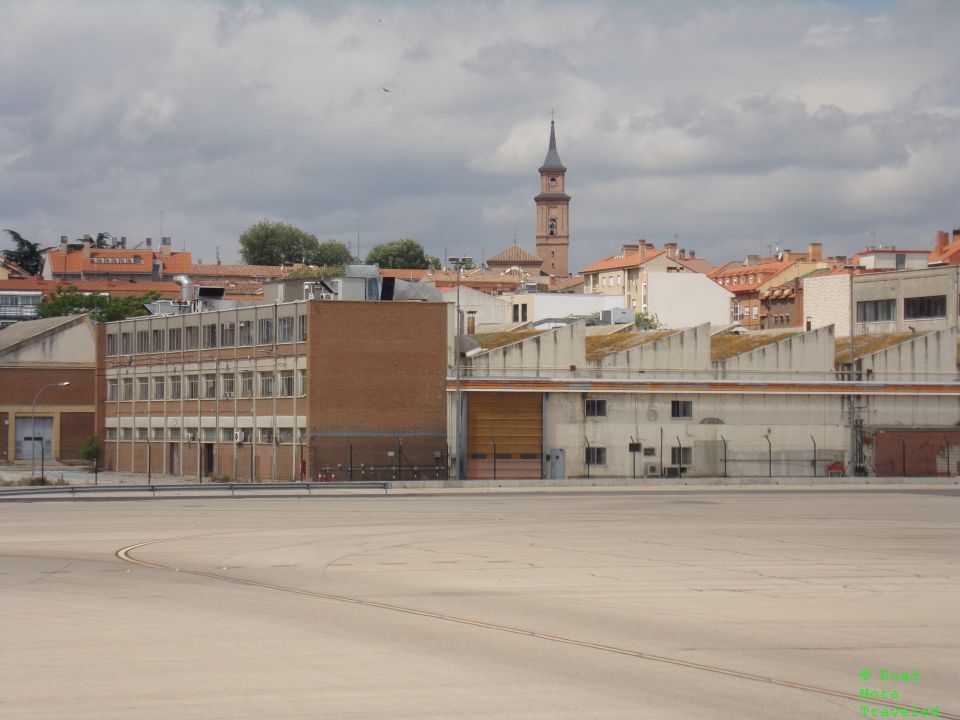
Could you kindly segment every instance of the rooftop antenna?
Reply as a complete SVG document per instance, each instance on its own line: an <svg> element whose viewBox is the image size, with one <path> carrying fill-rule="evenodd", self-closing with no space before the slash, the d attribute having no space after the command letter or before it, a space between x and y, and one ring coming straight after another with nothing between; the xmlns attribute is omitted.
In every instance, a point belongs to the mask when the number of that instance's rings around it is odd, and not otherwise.
<svg viewBox="0 0 960 720"><path fill-rule="evenodd" d="M220 252L219 246L216 246L215 251L216 261L216 265L219 266L221 265L221 261Z"/></svg>
<svg viewBox="0 0 960 720"><path fill-rule="evenodd" d="M357 258L360 262L360 218L358 217L356 218L357 238Z"/></svg>
<svg viewBox="0 0 960 720"><path fill-rule="evenodd" d="M160 234L161 240L163 237L163 230L164 212L162 209L160 212Z"/></svg>

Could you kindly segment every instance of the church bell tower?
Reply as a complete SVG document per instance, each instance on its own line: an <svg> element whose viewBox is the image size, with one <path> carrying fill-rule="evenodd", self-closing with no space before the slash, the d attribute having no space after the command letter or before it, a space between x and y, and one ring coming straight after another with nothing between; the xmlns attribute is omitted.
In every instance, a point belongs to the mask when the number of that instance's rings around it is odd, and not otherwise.
<svg viewBox="0 0 960 720"><path fill-rule="evenodd" d="M565 178L566 168L562 163L557 152L554 121L551 120L548 154L539 170L540 178L540 193L535 197L536 211L536 241L537 255L542 261L541 271L556 277L569 277L568 259L569 243L569 208L570 196L565 193Z"/></svg>

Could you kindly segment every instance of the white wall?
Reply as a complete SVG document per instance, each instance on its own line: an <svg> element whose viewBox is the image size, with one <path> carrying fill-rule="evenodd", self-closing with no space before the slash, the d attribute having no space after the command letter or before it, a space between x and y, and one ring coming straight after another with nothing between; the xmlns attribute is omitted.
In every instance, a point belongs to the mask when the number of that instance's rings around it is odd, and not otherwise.
<svg viewBox="0 0 960 720"><path fill-rule="evenodd" d="M527 322L535 322L548 318L562 318L572 315L588 315L608 309L626 307L624 295L590 295L555 293L531 293L508 296L512 304L528 304Z"/></svg>
<svg viewBox="0 0 960 720"><path fill-rule="evenodd" d="M803 279L803 292L804 316L811 319L811 328L815 329L833 324L835 328L835 336L840 337L849 335L850 329L850 276L845 274L813 277Z"/></svg>
<svg viewBox="0 0 960 720"><path fill-rule="evenodd" d="M499 296L490 295L462 285L460 291L460 306L464 314L464 332L466 332L466 314L470 311L476 311L476 325L495 324L504 324L510 322L510 315L511 305L510 301ZM457 289L453 288L444 292L442 296L444 301L455 304L457 300Z"/></svg>
<svg viewBox="0 0 960 720"><path fill-rule="evenodd" d="M729 324L730 310L730 300L734 295L702 273L646 273L642 281L647 283L647 313L655 315L662 326L668 328L690 327L704 323L709 323L714 326L721 326Z"/></svg>

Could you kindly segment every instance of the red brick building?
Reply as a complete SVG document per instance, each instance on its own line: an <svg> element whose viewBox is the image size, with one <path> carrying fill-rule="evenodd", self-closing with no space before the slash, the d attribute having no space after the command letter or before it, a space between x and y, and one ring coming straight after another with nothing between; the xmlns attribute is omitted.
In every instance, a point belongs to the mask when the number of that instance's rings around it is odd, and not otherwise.
<svg viewBox="0 0 960 720"><path fill-rule="evenodd" d="M400 469L401 477L432 477L445 472L447 451L445 390L448 305L439 303L301 301L198 313L133 319L98 326L97 399L99 432L106 446L106 468L197 477L292 480L336 475L357 480L367 477L390 478Z"/></svg>
<svg viewBox="0 0 960 720"><path fill-rule="evenodd" d="M87 316L71 316L21 322L0 331L0 462L39 462L41 458L62 460L79 459L81 445L95 432L94 411L94 382L95 374L94 329Z"/></svg>

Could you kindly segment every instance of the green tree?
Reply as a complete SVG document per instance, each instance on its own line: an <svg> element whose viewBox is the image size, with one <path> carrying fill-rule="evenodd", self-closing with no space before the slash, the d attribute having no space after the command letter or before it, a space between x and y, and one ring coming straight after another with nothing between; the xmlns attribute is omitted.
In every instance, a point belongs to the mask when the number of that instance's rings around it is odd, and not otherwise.
<svg viewBox="0 0 960 720"><path fill-rule="evenodd" d="M122 297L113 297L79 292L73 285L65 287L58 287L38 307L37 315L41 318L54 317L90 313L94 322L106 322L147 315L147 311L143 308L144 304L154 302L160 298L160 294L153 290L142 295Z"/></svg>
<svg viewBox="0 0 960 720"><path fill-rule="evenodd" d="M92 462L92 468L96 468L97 462L102 455L103 451L103 447L99 442L95 435L90 435L80 449L80 458Z"/></svg>
<svg viewBox="0 0 960 720"><path fill-rule="evenodd" d="M38 243L34 243L24 238L16 230L7 229L3 230L9 235L16 245L16 250L3 250L3 256L8 260L16 264L31 275L39 275L43 262L43 254Z"/></svg>
<svg viewBox="0 0 960 720"><path fill-rule="evenodd" d="M354 257L349 247L345 244L336 240L331 239L320 243L316 252L312 257L308 257L308 262L312 265L332 267L335 266L343 266L354 262Z"/></svg>
<svg viewBox="0 0 960 720"><path fill-rule="evenodd" d="M642 312L637 312L636 314L635 323L638 329L645 330L651 330L658 329L661 327L656 314L649 314Z"/></svg>
<svg viewBox="0 0 960 720"><path fill-rule="evenodd" d="M317 279L337 277L343 277L345 274L345 268L341 265L323 265L321 266L315 266L301 267L286 274L283 279Z"/></svg>
<svg viewBox="0 0 960 720"><path fill-rule="evenodd" d="M249 227L240 237L241 257L245 263L252 265L279 265L293 263L307 262L317 257L320 245L315 236L301 229L283 222L273 223L265 219Z"/></svg>
<svg viewBox="0 0 960 720"><path fill-rule="evenodd" d="M375 264L382 268L403 269L427 269L433 266L422 245L415 240L407 238L388 243L377 245L370 250L366 258L366 264Z"/></svg>

